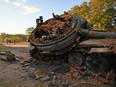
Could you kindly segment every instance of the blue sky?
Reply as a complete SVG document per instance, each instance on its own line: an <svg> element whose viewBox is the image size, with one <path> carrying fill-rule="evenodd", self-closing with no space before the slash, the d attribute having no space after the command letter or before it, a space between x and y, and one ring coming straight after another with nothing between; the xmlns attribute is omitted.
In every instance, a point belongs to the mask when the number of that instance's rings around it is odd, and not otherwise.
<svg viewBox="0 0 116 87"><path fill-rule="evenodd" d="M29 27L34 27L36 26L35 19L40 16L43 16L44 18L44 20L49 19L51 16L52 18L52 13L58 14L62 14L64 11L68 11L69 10L75 5L79 5L83 2L87 1L87 2L90 0L0 0L0 33L5 32L5 33L14 34L23 34L27 33L24 31Z"/></svg>

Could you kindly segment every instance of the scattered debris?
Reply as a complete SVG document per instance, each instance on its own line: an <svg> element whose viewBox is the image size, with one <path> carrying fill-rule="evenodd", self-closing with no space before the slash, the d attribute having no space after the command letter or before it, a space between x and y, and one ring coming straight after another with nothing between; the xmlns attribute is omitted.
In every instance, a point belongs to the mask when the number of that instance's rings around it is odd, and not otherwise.
<svg viewBox="0 0 116 87"><path fill-rule="evenodd" d="M53 71L59 70L63 68L59 65L56 66L54 66L50 67L50 70Z"/></svg>
<svg viewBox="0 0 116 87"><path fill-rule="evenodd" d="M33 64L30 63L25 63L23 64L24 68L25 66L29 66Z"/></svg>
<svg viewBox="0 0 116 87"><path fill-rule="evenodd" d="M5 55L5 52L0 52L0 55Z"/></svg>
<svg viewBox="0 0 116 87"><path fill-rule="evenodd" d="M31 66L33 61L27 60L29 61L24 61L20 64L24 66L23 67L27 66Z"/></svg>
<svg viewBox="0 0 116 87"><path fill-rule="evenodd" d="M68 87L69 85L69 81L67 80L66 82L62 82L61 85L61 87Z"/></svg>
<svg viewBox="0 0 116 87"><path fill-rule="evenodd" d="M110 81L114 81L115 80L115 76L116 76L113 71L112 69L111 71L107 72L106 77L106 79Z"/></svg>
<svg viewBox="0 0 116 87"><path fill-rule="evenodd" d="M55 82L51 82L51 80L47 85L46 87L58 87L58 86Z"/></svg>
<svg viewBox="0 0 116 87"><path fill-rule="evenodd" d="M81 82L68 86L71 87L102 87L98 85L93 83L87 82Z"/></svg>
<svg viewBox="0 0 116 87"><path fill-rule="evenodd" d="M6 52L2 52L1 55L3 55L0 59L6 61L13 61L18 59L14 56L16 55L14 54L10 51L4 51ZM15 58L16 58L16 59L15 60Z"/></svg>
<svg viewBox="0 0 116 87"><path fill-rule="evenodd" d="M6 53L7 59L13 61L11 60L15 60L15 54L11 53L11 51L6 51Z"/></svg>
<svg viewBox="0 0 116 87"><path fill-rule="evenodd" d="M116 46L115 47L114 46L112 50L114 54L116 54Z"/></svg>
<svg viewBox="0 0 116 87"><path fill-rule="evenodd" d="M50 76L46 75L40 78L41 81L46 81L50 79Z"/></svg>
<svg viewBox="0 0 116 87"><path fill-rule="evenodd" d="M108 84L109 82L106 78L100 75L98 75L94 78L96 79L94 80L101 84Z"/></svg>
<svg viewBox="0 0 116 87"><path fill-rule="evenodd" d="M42 71L39 71L35 72L35 76L37 80L38 79L45 76L45 75Z"/></svg>
<svg viewBox="0 0 116 87"><path fill-rule="evenodd" d="M37 71L36 73L35 71L35 76L37 80L39 79L41 81L46 81L50 79L50 76L41 71Z"/></svg>
<svg viewBox="0 0 116 87"><path fill-rule="evenodd" d="M68 68L70 69L71 72L81 71L85 71L86 69L86 67L73 66Z"/></svg>

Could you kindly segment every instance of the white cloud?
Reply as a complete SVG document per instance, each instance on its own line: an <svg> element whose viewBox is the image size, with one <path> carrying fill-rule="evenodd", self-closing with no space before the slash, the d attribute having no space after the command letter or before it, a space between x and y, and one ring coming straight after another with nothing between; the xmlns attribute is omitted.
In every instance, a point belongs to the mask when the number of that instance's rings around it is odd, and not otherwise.
<svg viewBox="0 0 116 87"><path fill-rule="evenodd" d="M19 13L24 14L29 14L36 13L40 11L41 10L34 7L24 5L20 6L23 8L23 11L18 11Z"/></svg>
<svg viewBox="0 0 116 87"><path fill-rule="evenodd" d="M11 0L1 0L6 3L11 4Z"/></svg>
<svg viewBox="0 0 116 87"><path fill-rule="evenodd" d="M40 11L41 10L35 7L24 4L28 1L26 0L1 0L4 2L8 4L10 4L21 8L22 10L17 12L20 12L18 13L25 14L29 14L36 13Z"/></svg>
<svg viewBox="0 0 116 87"><path fill-rule="evenodd" d="M20 2L13 2L14 5L20 7L22 6L22 3Z"/></svg>
<svg viewBox="0 0 116 87"><path fill-rule="evenodd" d="M22 0L23 2L27 2L27 0Z"/></svg>
<svg viewBox="0 0 116 87"><path fill-rule="evenodd" d="M11 4L13 1L18 2L26 3L28 1L26 0L0 0L1 1L6 3Z"/></svg>

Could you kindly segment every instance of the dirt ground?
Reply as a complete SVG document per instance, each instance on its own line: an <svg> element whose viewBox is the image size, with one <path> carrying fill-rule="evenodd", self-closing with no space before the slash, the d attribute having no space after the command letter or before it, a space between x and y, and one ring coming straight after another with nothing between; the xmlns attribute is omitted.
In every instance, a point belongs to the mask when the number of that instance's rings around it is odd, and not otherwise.
<svg viewBox="0 0 116 87"><path fill-rule="evenodd" d="M29 56L29 52L28 45L6 45L6 49L5 47L4 51L11 51L16 56L18 60L12 62L0 61L0 87L37 87L35 86L40 87L45 87L40 85L43 85L43 83L38 81L38 80L35 79L34 74L35 68L33 67L25 66L23 65L24 61L26 61L30 59L31 57Z"/></svg>
<svg viewBox="0 0 116 87"><path fill-rule="evenodd" d="M78 75L78 72L69 67L74 67L74 65L71 65L67 63L61 62L63 61L59 61L51 60L46 62L44 61L40 62L36 60L32 59L31 58L29 54L29 49L28 45L4 45L6 46L4 50L2 51L11 51L14 55L15 53L16 60L11 62L7 62L2 60L0 60L0 87L115 87L115 82L112 83L114 84L107 84L107 81L106 84L104 84L101 82L94 80L96 79L91 79L91 77L89 75L85 77ZM2 56L0 55L0 57L4 57ZM41 77L43 78L40 78Z"/></svg>

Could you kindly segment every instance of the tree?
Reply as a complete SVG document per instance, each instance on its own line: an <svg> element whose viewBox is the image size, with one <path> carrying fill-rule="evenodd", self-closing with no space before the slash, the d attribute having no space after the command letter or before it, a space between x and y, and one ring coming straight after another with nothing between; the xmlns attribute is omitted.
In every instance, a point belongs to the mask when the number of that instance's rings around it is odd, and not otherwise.
<svg viewBox="0 0 116 87"><path fill-rule="evenodd" d="M81 15L85 18L90 22L91 17L90 4L86 2L83 2L80 6L80 15Z"/></svg>
<svg viewBox="0 0 116 87"><path fill-rule="evenodd" d="M28 39L31 33L34 29L33 27L29 27L31 28L27 28L26 33L26 38Z"/></svg>
<svg viewBox="0 0 116 87"><path fill-rule="evenodd" d="M27 27L26 34L28 35L32 34L30 33L35 29L32 27L28 28Z"/></svg>
<svg viewBox="0 0 116 87"><path fill-rule="evenodd" d="M1 33L0 37L0 41L4 41L5 37L6 37L6 33Z"/></svg>
<svg viewBox="0 0 116 87"><path fill-rule="evenodd" d="M114 0L105 0L106 4L105 9L106 7L104 14L105 15L107 20L105 24L103 25L106 27L110 30L116 26L116 1Z"/></svg>
<svg viewBox="0 0 116 87"><path fill-rule="evenodd" d="M80 7L77 5L76 5L72 8L71 9L69 12L70 14L75 15L75 16L80 14Z"/></svg>
<svg viewBox="0 0 116 87"><path fill-rule="evenodd" d="M90 1L88 4L87 2L83 2L80 6L76 5L72 8L70 9L69 13L73 15L80 16L81 16L85 18L90 22L94 23L94 25L95 29L104 30L110 30L114 28L115 26L116 28L116 15L115 11L116 13L116 9L115 2L116 4L115 0L90 0Z"/></svg>
<svg viewBox="0 0 116 87"><path fill-rule="evenodd" d="M113 22L112 18L113 20L114 11L115 13L113 6L113 0L91 0L90 3L91 10L92 14L92 22L94 22L96 27L96 28L104 30L109 30L113 29L112 20Z"/></svg>

